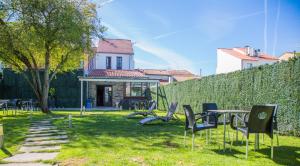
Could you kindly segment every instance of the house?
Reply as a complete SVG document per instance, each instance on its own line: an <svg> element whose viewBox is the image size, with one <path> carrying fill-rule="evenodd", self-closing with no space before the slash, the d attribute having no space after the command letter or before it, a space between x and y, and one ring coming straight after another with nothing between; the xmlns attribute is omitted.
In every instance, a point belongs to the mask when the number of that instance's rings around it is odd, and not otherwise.
<svg viewBox="0 0 300 166"><path fill-rule="evenodd" d="M140 71L144 73L144 74L150 78L157 79L159 79L161 85L165 85L174 82L179 82L194 79L200 78L199 77L186 70L169 70L151 69L140 69Z"/></svg>
<svg viewBox="0 0 300 166"><path fill-rule="evenodd" d="M84 98L92 100L93 107L100 107L105 106L109 107L114 106L118 106L120 102L124 99L144 99L146 96L146 90L151 86L156 86L158 89L159 83L159 79L151 78L147 76L142 72L140 70L134 69L134 53L132 43L130 40L118 39L106 39L99 41L98 46L94 48L94 55L88 57L86 61L89 64L84 64L85 68L85 75L79 78L81 85L81 110L83 107L83 102ZM87 94L83 99L83 88L86 88Z"/></svg>
<svg viewBox="0 0 300 166"><path fill-rule="evenodd" d="M244 46L246 47L225 48L218 48L217 51L217 63L216 74L232 72L234 71L255 67L261 65L268 64L272 64L279 61L280 60L276 57L263 53L258 49L254 49L248 46Z"/></svg>
<svg viewBox="0 0 300 166"><path fill-rule="evenodd" d="M292 52L286 52L282 54L279 58L280 61L286 61L294 57L299 56L300 56L300 53L296 53L296 51Z"/></svg>

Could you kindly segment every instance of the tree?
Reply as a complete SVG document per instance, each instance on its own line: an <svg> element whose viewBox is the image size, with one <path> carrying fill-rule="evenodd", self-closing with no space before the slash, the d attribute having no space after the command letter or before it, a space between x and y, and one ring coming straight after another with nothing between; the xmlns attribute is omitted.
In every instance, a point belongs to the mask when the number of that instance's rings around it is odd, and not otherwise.
<svg viewBox="0 0 300 166"><path fill-rule="evenodd" d="M10 66L14 70L22 74L32 88L40 104L41 110L45 113L49 113L48 104L48 96L50 84L57 73L71 70L78 67L85 54L90 53L91 47L91 40L96 37L101 38L106 28L102 26L96 11L96 5L86 0L2 0L0 3L0 59L6 66Z"/></svg>

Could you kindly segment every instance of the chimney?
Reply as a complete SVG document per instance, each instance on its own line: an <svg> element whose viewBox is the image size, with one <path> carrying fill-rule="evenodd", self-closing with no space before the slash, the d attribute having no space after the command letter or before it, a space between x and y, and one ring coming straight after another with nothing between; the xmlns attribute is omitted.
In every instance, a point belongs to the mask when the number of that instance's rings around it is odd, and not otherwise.
<svg viewBox="0 0 300 166"><path fill-rule="evenodd" d="M253 56L256 57L258 57L260 53L260 49L255 49L254 52Z"/></svg>
<svg viewBox="0 0 300 166"><path fill-rule="evenodd" d="M245 46L246 50L246 54L247 56L251 56L251 50L250 46L247 45Z"/></svg>

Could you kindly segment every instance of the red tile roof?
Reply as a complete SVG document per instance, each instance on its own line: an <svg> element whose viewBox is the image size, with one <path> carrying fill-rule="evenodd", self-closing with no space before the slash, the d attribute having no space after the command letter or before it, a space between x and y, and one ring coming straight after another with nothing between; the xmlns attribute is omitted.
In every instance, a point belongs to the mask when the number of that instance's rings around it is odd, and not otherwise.
<svg viewBox="0 0 300 166"><path fill-rule="evenodd" d="M259 60L255 58L247 55L245 54L243 54L239 52L232 49L222 48L220 50L226 53L235 57L243 60L257 61Z"/></svg>
<svg viewBox="0 0 300 166"><path fill-rule="evenodd" d="M147 75L159 75L174 76L185 76L187 77L192 76L196 76L190 72L186 70L170 70L154 69L140 69L140 71Z"/></svg>
<svg viewBox="0 0 300 166"><path fill-rule="evenodd" d="M252 56L248 56L246 53L246 48L222 48L218 49L228 54L243 60L257 61L260 60L279 60L278 58L270 55L268 55L264 53L260 53L259 56L256 57Z"/></svg>
<svg viewBox="0 0 300 166"><path fill-rule="evenodd" d="M268 60L279 60L279 58L269 55L268 55L264 53L263 53L258 57L261 58Z"/></svg>
<svg viewBox="0 0 300 166"><path fill-rule="evenodd" d="M141 72L137 70L116 70L100 69L94 69L96 70L92 70L88 75L90 77L145 77L145 75Z"/></svg>
<svg viewBox="0 0 300 166"><path fill-rule="evenodd" d="M170 75L177 76L181 76L184 77L182 76L187 77L194 77L195 75L190 72L186 70L170 70L168 71Z"/></svg>
<svg viewBox="0 0 300 166"><path fill-rule="evenodd" d="M132 43L130 40L120 39L106 39L99 41L97 49L98 54L99 53L107 53L124 54L128 54L132 55L134 54L133 50Z"/></svg>
<svg viewBox="0 0 300 166"><path fill-rule="evenodd" d="M169 76L170 75L168 71L166 70L152 69L141 69L139 70L145 74L150 75L164 75Z"/></svg>

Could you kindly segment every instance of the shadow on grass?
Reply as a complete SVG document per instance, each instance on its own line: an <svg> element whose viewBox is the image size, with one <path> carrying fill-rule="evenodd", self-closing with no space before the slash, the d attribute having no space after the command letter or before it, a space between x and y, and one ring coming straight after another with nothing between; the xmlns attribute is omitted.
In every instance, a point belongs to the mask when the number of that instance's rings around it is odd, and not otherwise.
<svg viewBox="0 0 300 166"><path fill-rule="evenodd" d="M64 130L66 130L72 143L70 143L63 146L70 149L75 148L80 148L78 149L104 147L110 149L115 149L115 150L130 146L131 150L138 150L142 152L153 151L162 151L168 153L171 148L177 149L183 147L184 145L179 143L183 137L184 126L183 122L173 121L167 123L159 121L153 124L143 126L138 124L138 119L128 119L124 117L127 112L119 113L115 111L99 111L96 113L83 116L73 116L73 128L69 129L63 121L59 119L55 120L55 125ZM280 146L278 147L274 146L274 162L283 165L300 165L299 155L300 147ZM224 155L227 157L233 157L237 159L241 159L241 156L245 156L245 140L242 145L241 141L235 141L230 152L228 148L224 153L222 148L210 149L217 154ZM270 154L270 148L266 147L255 152L264 154L256 158L268 158ZM56 116L66 116L67 114L60 113ZM251 141L249 146L254 145ZM205 135L201 137L204 139Z"/></svg>
<svg viewBox="0 0 300 166"><path fill-rule="evenodd" d="M8 156L11 157L12 155L13 154L4 147L1 148L1 149L3 152L4 153Z"/></svg>
<svg viewBox="0 0 300 166"><path fill-rule="evenodd" d="M300 147L284 146L274 146L274 154L273 161L281 165L290 165L290 163L292 163L296 165L300 165ZM271 153L271 148L263 148L256 151L258 152L265 155L270 157Z"/></svg>

